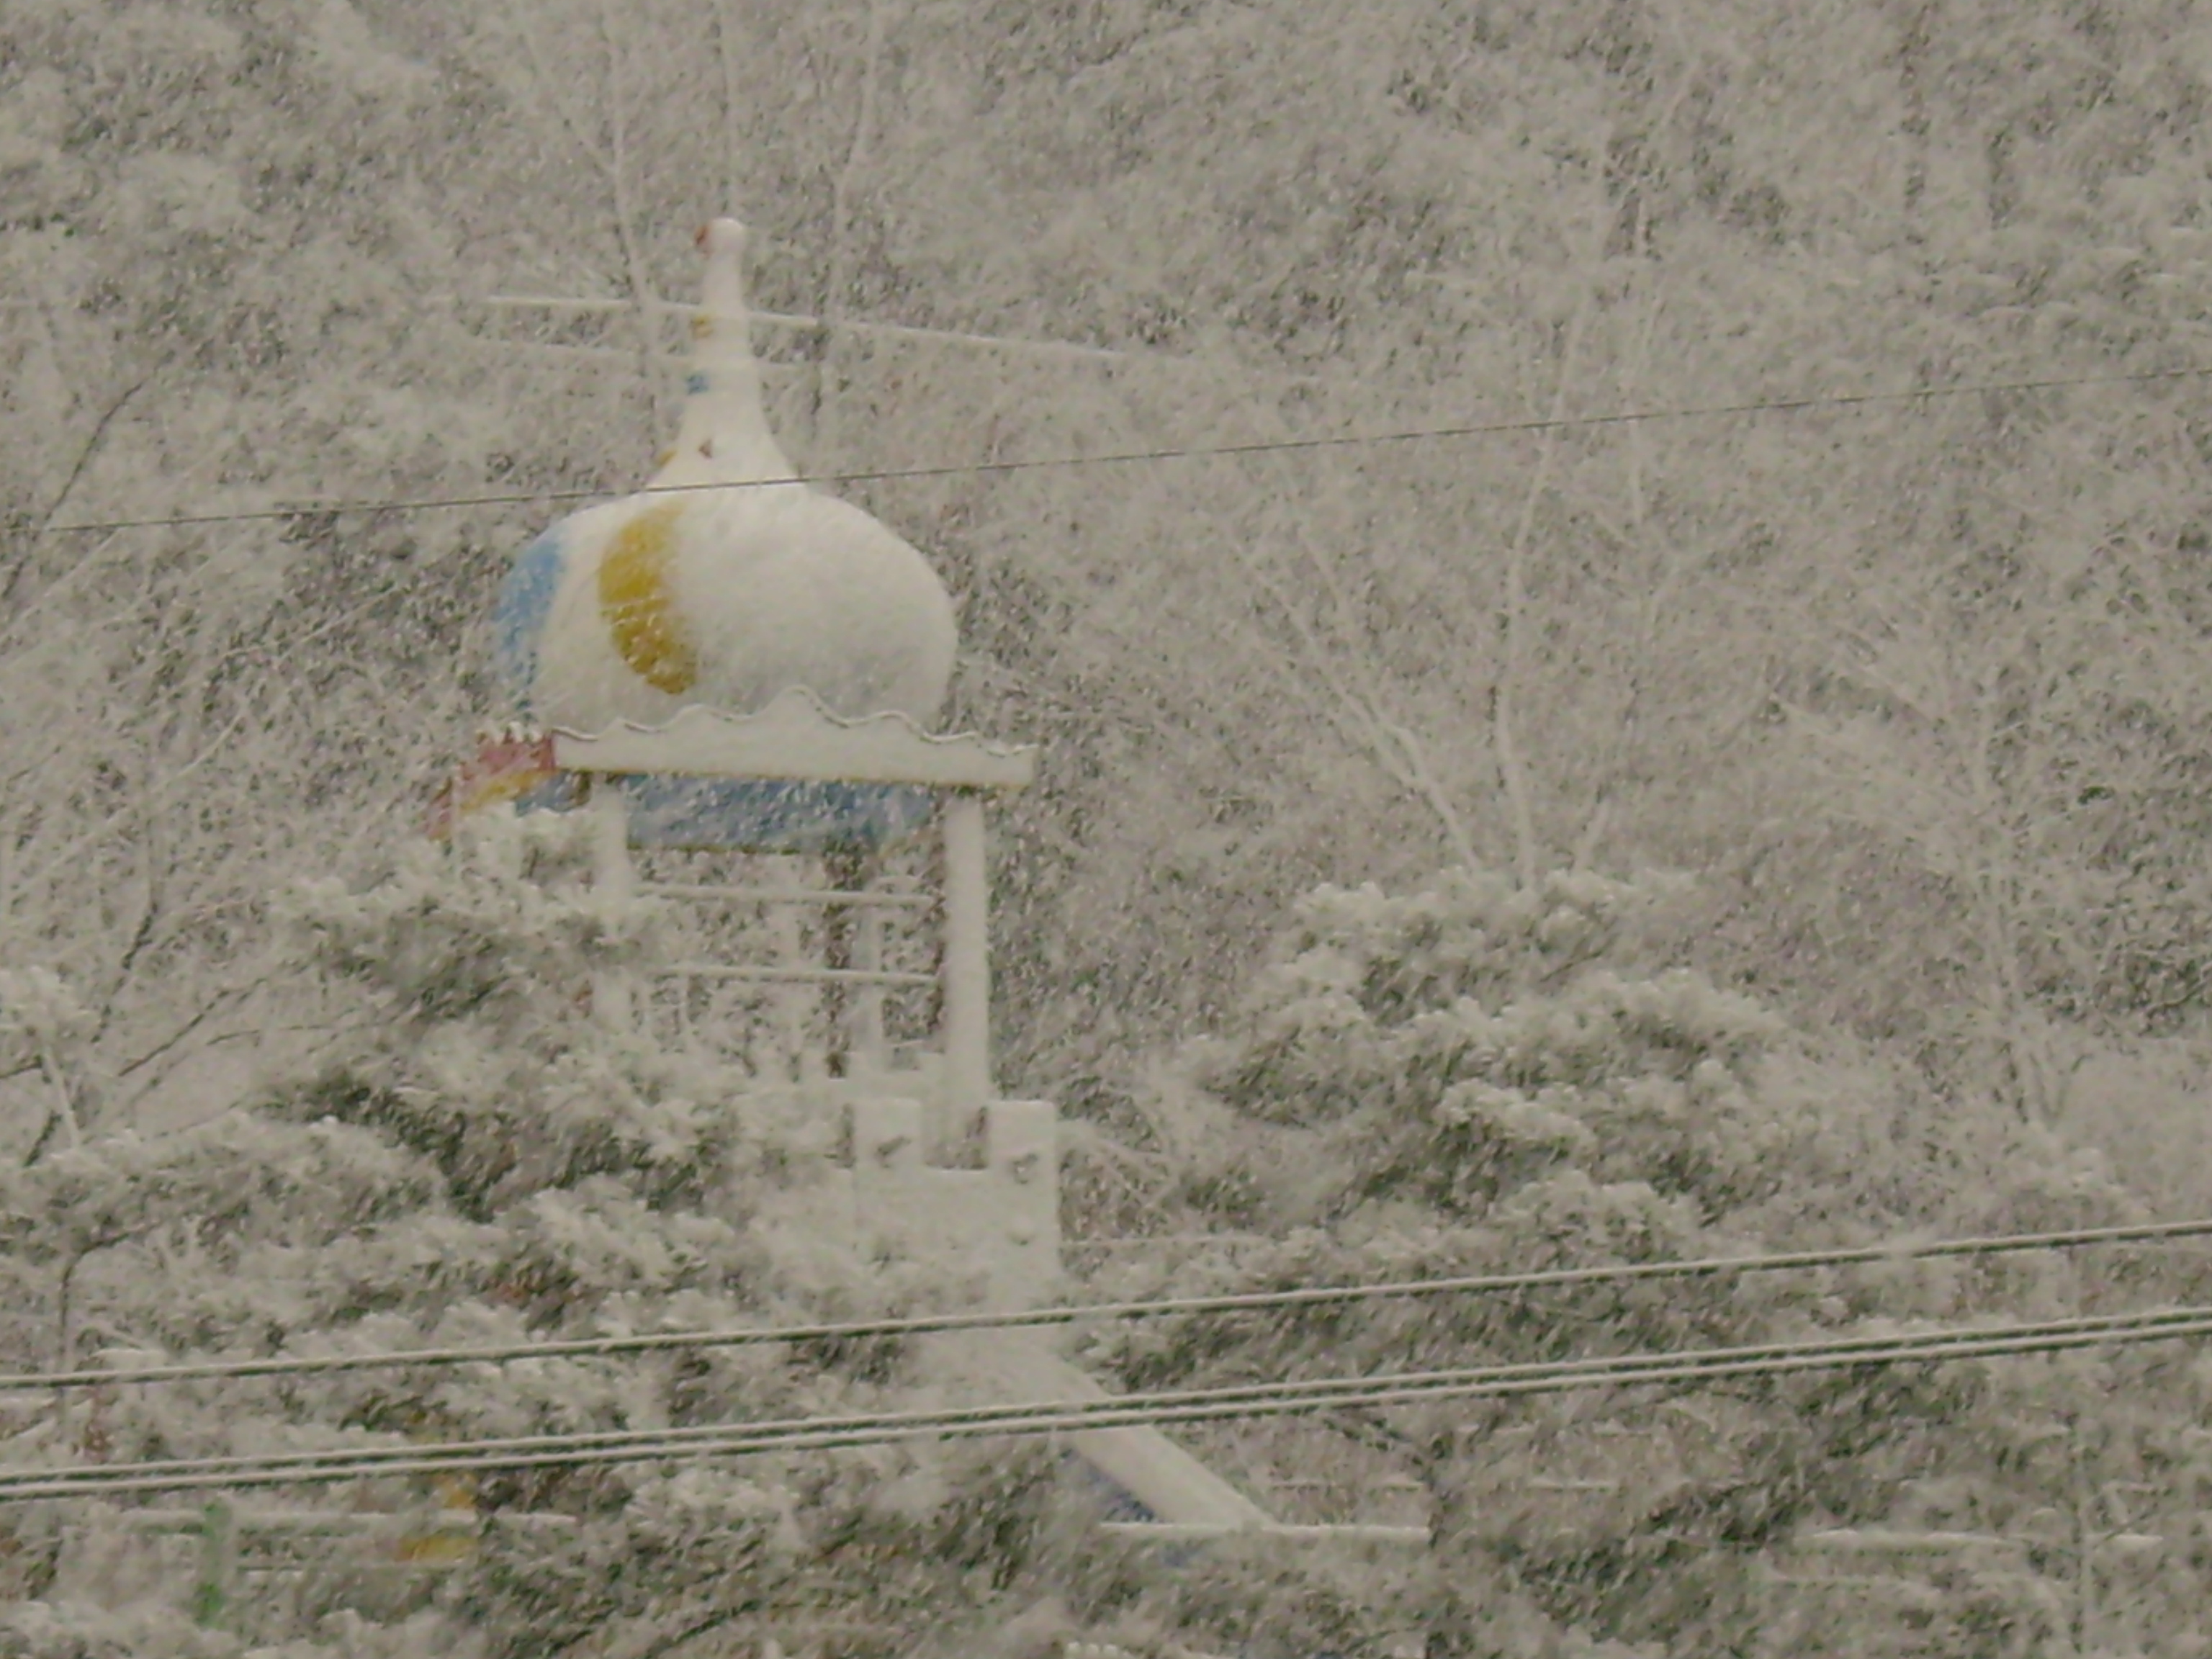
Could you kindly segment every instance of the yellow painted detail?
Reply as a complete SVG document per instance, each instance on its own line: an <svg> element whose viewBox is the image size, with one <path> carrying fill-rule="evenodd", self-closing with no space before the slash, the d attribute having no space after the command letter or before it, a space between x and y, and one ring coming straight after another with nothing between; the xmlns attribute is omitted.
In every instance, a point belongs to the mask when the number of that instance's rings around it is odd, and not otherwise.
<svg viewBox="0 0 2212 1659"><path fill-rule="evenodd" d="M618 531L599 566L598 586L600 611L619 655L630 669L653 688L673 696L690 690L698 677L696 653L684 635L668 584L674 552L674 527L684 507L680 502L641 511Z"/></svg>
<svg viewBox="0 0 2212 1659"><path fill-rule="evenodd" d="M711 337L714 331L712 319L705 314L695 314L690 322L690 333L694 338L706 338Z"/></svg>
<svg viewBox="0 0 2212 1659"><path fill-rule="evenodd" d="M531 770L506 773L477 780L465 779L459 801L459 816L467 817L503 803L516 800L556 775L550 770Z"/></svg>
<svg viewBox="0 0 2212 1659"><path fill-rule="evenodd" d="M394 1556L398 1561L421 1566L451 1566L470 1560L477 1554L478 1539L464 1532L432 1532L404 1534L394 1544Z"/></svg>

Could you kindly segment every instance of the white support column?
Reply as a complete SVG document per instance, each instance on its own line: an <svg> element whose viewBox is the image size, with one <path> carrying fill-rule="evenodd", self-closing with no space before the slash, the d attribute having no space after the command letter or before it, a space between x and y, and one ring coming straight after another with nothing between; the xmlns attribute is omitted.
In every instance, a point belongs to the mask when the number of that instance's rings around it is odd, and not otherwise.
<svg viewBox="0 0 2212 1659"><path fill-rule="evenodd" d="M635 868L630 857L626 807L611 775L592 778L586 806L591 815L595 885L615 898L626 901L635 892ZM635 987L628 973L605 969L594 976L592 990L593 1015L614 1029L628 1029L635 1022Z"/></svg>
<svg viewBox="0 0 2212 1659"><path fill-rule="evenodd" d="M955 1137L963 1133L991 1097L987 847L983 800L980 791L956 788L945 793L940 805L945 869L943 983L945 1097L951 1120L945 1127Z"/></svg>
<svg viewBox="0 0 2212 1659"><path fill-rule="evenodd" d="M992 1302L1008 1310L1047 1305L1058 1292L1060 1268L1059 1152L1055 1107L1048 1101L993 1101L986 1107L986 1150L994 1227L988 1243Z"/></svg>
<svg viewBox="0 0 2212 1659"><path fill-rule="evenodd" d="M803 1086L815 1085L826 1073L826 1065L815 1037L815 1018L821 1000L817 987L793 981L777 987L772 998L790 1081ZM780 968L793 970L820 965L805 952L805 929L799 906L787 902L772 906L769 922ZM800 892L811 887L806 862L794 854L773 855L781 887Z"/></svg>
<svg viewBox="0 0 2212 1659"><path fill-rule="evenodd" d="M858 986L848 1002L848 1075L881 1073L886 1067L885 1037L885 991L881 984L867 983ZM852 967L869 974L882 971L884 964L884 910L872 905L849 908L847 919ZM866 867L870 877L875 871L872 858Z"/></svg>

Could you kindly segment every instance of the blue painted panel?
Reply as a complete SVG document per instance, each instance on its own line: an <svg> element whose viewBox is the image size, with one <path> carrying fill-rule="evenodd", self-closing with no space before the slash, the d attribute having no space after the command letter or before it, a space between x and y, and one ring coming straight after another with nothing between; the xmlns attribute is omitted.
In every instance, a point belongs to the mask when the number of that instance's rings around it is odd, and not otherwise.
<svg viewBox="0 0 2212 1659"><path fill-rule="evenodd" d="M567 811L580 809L584 803L580 775L563 772L556 774L538 787L515 798L514 807L518 813L538 811Z"/></svg>
<svg viewBox="0 0 2212 1659"><path fill-rule="evenodd" d="M834 848L868 849L895 842L927 827L933 811L933 794L927 789L895 786L706 780L636 775L617 781L628 808L631 843L643 847L709 848L765 852L815 853ZM578 775L563 772L517 799L520 811L574 810L582 803Z"/></svg>
<svg viewBox="0 0 2212 1659"><path fill-rule="evenodd" d="M1062 1465L1100 1510L1100 1519L1111 1522L1153 1522L1160 1519L1157 1513L1119 1483L1073 1451L1063 1455ZM1154 1546L1154 1559L1170 1571L1179 1570L1196 1559L1201 1546L1188 1541L1168 1541Z"/></svg>
<svg viewBox="0 0 2212 1659"><path fill-rule="evenodd" d="M1073 1451L1063 1454L1062 1465L1102 1508L1102 1519L1119 1522L1152 1522L1160 1519L1153 1510L1119 1483Z"/></svg>
<svg viewBox="0 0 2212 1659"><path fill-rule="evenodd" d="M765 852L817 852L834 848L874 848L926 828L933 811L933 793L927 789L896 786L707 780L640 775L621 779L619 786L629 806L631 841L640 846L733 848Z"/></svg>

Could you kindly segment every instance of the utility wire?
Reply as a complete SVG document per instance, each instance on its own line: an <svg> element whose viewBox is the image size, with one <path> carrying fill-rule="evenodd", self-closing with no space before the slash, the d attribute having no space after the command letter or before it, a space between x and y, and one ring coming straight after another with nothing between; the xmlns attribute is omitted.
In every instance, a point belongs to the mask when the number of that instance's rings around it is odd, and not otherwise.
<svg viewBox="0 0 2212 1659"><path fill-rule="evenodd" d="M1046 1411L1064 1413L1070 1421L1121 1418L1134 1408L1148 1411L1340 1392L1346 1388L1441 1387L1516 1379L1644 1370L1656 1364L1692 1360L1703 1364L1817 1353L1829 1355L1886 1351L1902 1340L1932 1346L1981 1343L1993 1335L2011 1339L2082 1334L2166 1323L2192 1325L2212 1316L2212 1307L2185 1307L2145 1313L2079 1316L1999 1328L1970 1328L1900 1336L1890 1333L1811 1341L1777 1342L1687 1353L1639 1354L1490 1365L1439 1371L1244 1384L1068 1401L985 1406L751 1422L471 1440L436 1445L346 1446L161 1461L128 1466L136 1474L155 1475L257 1471L337 1464L357 1467L402 1462L434 1455L528 1455L548 1450L673 1445L720 1439L738 1430L752 1437L834 1432L897 1425L927 1428L1023 1419ZM119 1465L61 1471L51 1478L94 1481Z"/></svg>
<svg viewBox="0 0 2212 1659"><path fill-rule="evenodd" d="M1195 1390L1091 1402L1043 1402L936 1413L900 1413L713 1426L605 1443L604 1436L545 1437L533 1450L480 1450L493 1442L398 1449L386 1459L356 1451L346 1461L306 1462L311 1453L281 1459L193 1460L61 1471L28 1471L0 1479L0 1502L200 1488L264 1486L430 1474L663 1461L670 1458L848 1448L921 1438L1024 1436L1289 1414L1340 1408L1539 1393L2051 1352L2212 1334L2212 1307L2199 1306L2016 1326L1543 1364Z"/></svg>
<svg viewBox="0 0 2212 1659"><path fill-rule="evenodd" d="M1863 1247L1540 1270L1516 1273L1454 1277L1155 1299L1071 1304L1014 1310L971 1311L756 1328L686 1330L534 1342L164 1364L126 1369L87 1368L63 1372L0 1375L0 1392L237 1377L302 1376L392 1367L488 1364L778 1343L828 1342L952 1332L1060 1326L1086 1322L1267 1310L1443 1295L1488 1294L1581 1285L1771 1272L2177 1239L2212 1235L2212 1218L1919 1242L1899 1240Z"/></svg>
<svg viewBox="0 0 2212 1659"><path fill-rule="evenodd" d="M1253 455L1595 428L1645 422L1862 407L1946 398L2126 384L2148 384L2212 376L2212 368L2048 378L1879 392L1838 394L1553 418L1535 418L1345 434L1012 460L970 462L811 474L788 480L651 486L635 491L562 489L381 501L335 501L262 509L43 526L37 534L103 533L147 528L183 527L352 514L398 513L586 499L596 496L672 494L785 487L793 483L833 485Z"/></svg>
<svg viewBox="0 0 2212 1659"><path fill-rule="evenodd" d="M1135 352L1066 341L1027 339L960 331L848 319L827 319L810 314L749 310L747 322L771 328L808 330L831 328L844 333L983 347L1011 353L1120 362L1212 368L1205 359L1155 352ZM488 309L585 313L645 313L690 317L707 314L704 305L656 298L643 302L625 299L500 295L488 295L474 300L457 295L462 304L474 304ZM635 360L635 352L608 349L613 354Z"/></svg>

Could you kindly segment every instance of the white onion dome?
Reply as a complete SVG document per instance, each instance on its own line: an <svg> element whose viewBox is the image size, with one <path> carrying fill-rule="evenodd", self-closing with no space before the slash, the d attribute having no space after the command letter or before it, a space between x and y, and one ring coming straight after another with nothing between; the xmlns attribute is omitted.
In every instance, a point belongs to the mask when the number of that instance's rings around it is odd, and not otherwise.
<svg viewBox="0 0 2212 1659"><path fill-rule="evenodd" d="M496 620L501 670L521 709L538 724L591 732L623 720L658 725L689 704L751 714L793 686L808 689L834 714L853 718L895 709L927 726L942 709L957 647L954 613L943 584L923 555L865 512L799 482L765 418L743 285L744 227L721 218L699 234L708 262L684 412L676 442L643 492L586 510L556 524L519 556L501 593Z"/></svg>
<svg viewBox="0 0 2212 1659"><path fill-rule="evenodd" d="M707 266L679 434L644 490L565 518L524 549L509 570L494 613L497 665L517 713L533 726L595 733L623 720L659 726L688 705L750 714L795 687L846 719L895 711L927 726L943 708L957 648L955 615L943 584L923 555L864 511L801 483L766 420L743 284L744 226L721 218L699 233ZM633 836L643 842L791 848L879 842L919 827L930 811L927 791L885 787L777 784L635 778L617 786L630 801ZM456 798L457 811L509 799L526 808L563 806L573 796L538 746L530 764L479 763L484 776Z"/></svg>

